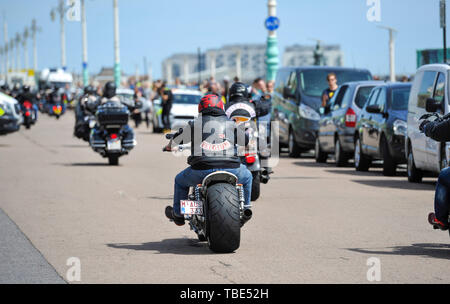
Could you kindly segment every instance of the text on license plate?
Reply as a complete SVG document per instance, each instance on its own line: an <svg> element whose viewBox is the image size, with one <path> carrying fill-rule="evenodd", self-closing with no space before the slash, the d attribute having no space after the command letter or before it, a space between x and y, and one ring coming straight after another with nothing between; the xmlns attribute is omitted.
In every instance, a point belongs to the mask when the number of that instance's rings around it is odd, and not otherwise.
<svg viewBox="0 0 450 304"><path fill-rule="evenodd" d="M180 200L180 213L186 215L203 215L203 209L202 202L200 201Z"/></svg>
<svg viewBox="0 0 450 304"><path fill-rule="evenodd" d="M121 148L121 143L120 139L115 139L113 140L108 140L107 145L107 149L110 150L120 150Z"/></svg>

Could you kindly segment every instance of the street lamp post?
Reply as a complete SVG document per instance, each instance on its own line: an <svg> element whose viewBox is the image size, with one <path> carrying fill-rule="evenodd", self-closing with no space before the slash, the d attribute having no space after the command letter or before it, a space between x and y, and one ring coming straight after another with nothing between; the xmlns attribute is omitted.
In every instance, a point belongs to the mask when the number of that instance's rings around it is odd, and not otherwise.
<svg viewBox="0 0 450 304"><path fill-rule="evenodd" d="M3 27L4 33L4 37L5 61L5 75L6 81L8 81L9 65L9 47L8 38L7 27L7 23L5 19L4 24L4 29Z"/></svg>
<svg viewBox="0 0 450 304"><path fill-rule="evenodd" d="M115 82L117 87L120 86L121 80L120 56L120 49L119 22L119 15L118 0L113 0L114 20L114 53L115 57L114 72L114 76Z"/></svg>
<svg viewBox="0 0 450 304"><path fill-rule="evenodd" d="M18 71L22 70L21 69L20 52L20 50L21 38L19 33L16 33L15 41L16 51L16 66Z"/></svg>
<svg viewBox="0 0 450 304"><path fill-rule="evenodd" d="M26 27L23 34L22 42L24 51L24 55L25 69L26 70L28 71L29 67L28 52L27 39L28 41L29 35L29 31L27 27Z"/></svg>
<svg viewBox="0 0 450 304"><path fill-rule="evenodd" d="M61 65L64 71L65 69L66 71L66 60L65 39L65 29L64 18L66 10L64 6L64 0L59 0L59 3L57 8L51 10L51 18L53 22L55 19L55 12L56 10L59 15L60 19L60 32L61 52Z"/></svg>
<svg viewBox="0 0 450 304"><path fill-rule="evenodd" d="M279 55L277 39L276 30L268 30L267 48L266 53L266 62L267 68L266 77L268 81L275 80L276 74L278 68L279 60L278 55ZM268 17L276 17L276 8L277 4L276 0L268 0Z"/></svg>
<svg viewBox="0 0 450 304"><path fill-rule="evenodd" d="M390 75L390 79L391 83L396 81L395 62L395 44L394 33L398 31L397 30L391 27L379 26L379 28L385 29L389 31L389 57Z"/></svg>
<svg viewBox="0 0 450 304"><path fill-rule="evenodd" d="M87 41L87 30L86 21L85 4L85 0L81 0L81 17L82 35L83 61L82 65L83 71L83 83L86 87L89 83L88 62Z"/></svg>
<svg viewBox="0 0 450 304"><path fill-rule="evenodd" d="M31 29L33 44L33 68L34 72L36 72L38 67L37 66L37 49L36 36L36 32L40 30L39 29L36 23L36 20L34 19L33 18L32 23Z"/></svg>

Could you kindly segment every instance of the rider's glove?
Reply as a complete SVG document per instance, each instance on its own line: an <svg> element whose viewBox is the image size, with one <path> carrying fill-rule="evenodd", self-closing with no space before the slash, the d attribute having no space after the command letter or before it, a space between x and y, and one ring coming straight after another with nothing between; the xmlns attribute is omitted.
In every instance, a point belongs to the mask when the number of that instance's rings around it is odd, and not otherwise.
<svg viewBox="0 0 450 304"><path fill-rule="evenodd" d="M425 133L426 126L432 122L425 120L420 124L419 129L422 133Z"/></svg>

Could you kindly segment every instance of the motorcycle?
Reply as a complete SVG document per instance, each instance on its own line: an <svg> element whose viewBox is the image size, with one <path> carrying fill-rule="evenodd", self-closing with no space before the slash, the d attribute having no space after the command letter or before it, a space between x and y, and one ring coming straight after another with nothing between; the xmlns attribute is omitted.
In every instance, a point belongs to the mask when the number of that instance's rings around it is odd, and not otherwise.
<svg viewBox="0 0 450 304"><path fill-rule="evenodd" d="M109 164L117 166L119 163L119 157L126 155L135 147L136 142L132 133L127 129L130 112L127 107L119 103L112 101L108 101L103 105L99 106L96 113L96 119L98 126L91 132L90 139L90 145L93 150L109 160Z"/></svg>
<svg viewBox="0 0 450 304"><path fill-rule="evenodd" d="M27 100L23 102L22 107L23 121L23 125L25 125L26 129L28 129L32 126L31 125L35 123L36 119L36 113L34 113L33 106L33 104L29 101Z"/></svg>
<svg viewBox="0 0 450 304"><path fill-rule="evenodd" d="M241 163L245 165L252 174L253 178L252 184L251 201L256 201L260 195L260 183L267 184L270 178L268 170L261 166L262 158L261 152L258 148L259 142L259 134L257 118L254 104L250 103L239 102L231 105L226 111L227 116L238 124L246 124L246 127L249 131L249 142L247 148L241 147L238 155L241 155Z"/></svg>
<svg viewBox="0 0 450 304"><path fill-rule="evenodd" d="M244 190L242 185L237 183L237 178L235 175L225 171L217 171L206 176L201 184L191 186L189 192L188 200L184 200L180 202L180 212L189 223L190 229L196 233L200 242L208 241L208 246L213 252L220 253L232 253L240 247L240 243L241 227L252 218L252 211L248 208L244 208ZM173 134L167 134L166 139L173 139ZM185 148L181 144L176 150L181 151ZM172 152L166 147L162 148L164 152Z"/></svg>

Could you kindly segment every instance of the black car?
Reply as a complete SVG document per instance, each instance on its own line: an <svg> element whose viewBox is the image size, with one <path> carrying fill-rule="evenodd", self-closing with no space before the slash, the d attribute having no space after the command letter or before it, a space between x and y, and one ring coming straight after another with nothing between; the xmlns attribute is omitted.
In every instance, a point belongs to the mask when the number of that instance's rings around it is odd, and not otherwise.
<svg viewBox="0 0 450 304"><path fill-rule="evenodd" d="M383 160L383 174L387 176L391 176L395 175L398 164L406 163L405 152L405 139L407 128L408 101L411 88L411 83L387 83L373 89L362 111L356 127L355 142L355 167L357 171L368 171L373 160Z"/></svg>

